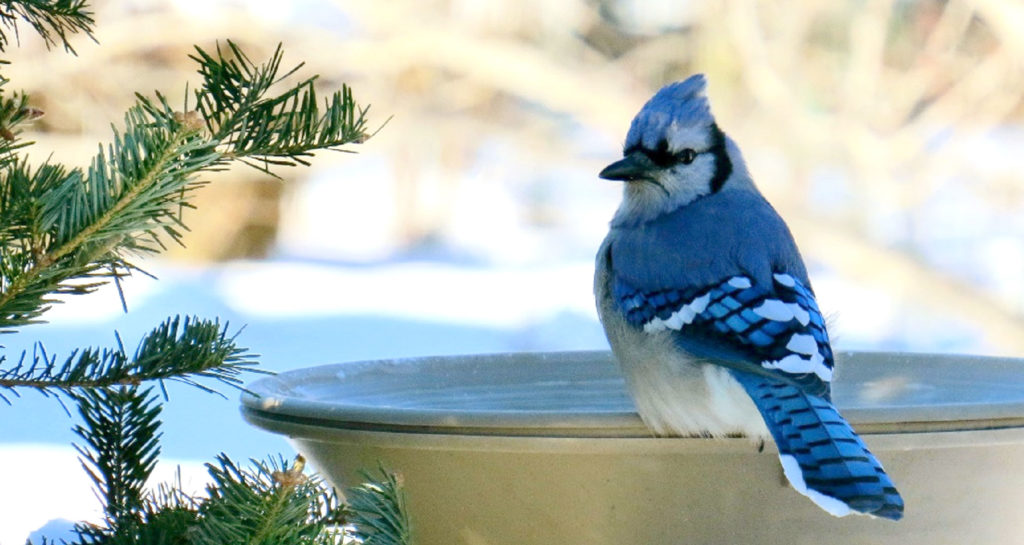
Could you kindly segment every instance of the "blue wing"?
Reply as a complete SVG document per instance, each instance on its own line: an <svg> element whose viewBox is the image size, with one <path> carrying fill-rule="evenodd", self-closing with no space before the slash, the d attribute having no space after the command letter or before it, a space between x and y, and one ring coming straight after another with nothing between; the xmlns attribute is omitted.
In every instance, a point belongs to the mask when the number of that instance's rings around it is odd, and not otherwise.
<svg viewBox="0 0 1024 545"><path fill-rule="evenodd" d="M680 347L693 355L731 364L744 371L770 375L785 382L799 385L804 391L829 399L833 364L833 357L825 324L812 293L796 276L785 272L775 272L770 286L761 285L742 275L722 279L711 287L647 290L631 285L618 274L613 281L613 296L619 309L630 324L649 332L672 330Z"/></svg>
<svg viewBox="0 0 1024 545"><path fill-rule="evenodd" d="M672 331L678 346L691 354L731 367L733 375L754 401L776 443L784 472L795 489L835 516L856 512L893 519L902 518L903 500L880 464L830 402L833 356L824 322L812 293L795 274L775 272L768 287L742 275L725 278L706 288L639 289L615 274L611 293L619 310L630 324L651 333Z"/></svg>

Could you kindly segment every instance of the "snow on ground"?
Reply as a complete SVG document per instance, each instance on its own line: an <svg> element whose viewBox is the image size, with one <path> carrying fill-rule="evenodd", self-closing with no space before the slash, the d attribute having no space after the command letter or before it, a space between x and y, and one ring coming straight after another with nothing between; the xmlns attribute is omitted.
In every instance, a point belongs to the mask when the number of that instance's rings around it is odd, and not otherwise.
<svg viewBox="0 0 1024 545"><path fill-rule="evenodd" d="M0 443L0 482L4 483L0 497L0 545L22 545L31 533L34 543L40 543L43 536L53 539L74 537L70 530L75 521L102 521L102 511L92 489L92 484L78 462L77 453L69 446L41 443L24 443L6 444ZM151 484L176 482L179 474L183 490L192 493L201 492L208 480L205 467L199 462L171 459L163 459L156 465ZM45 526L45 531L32 534ZM6 408L9 412L16 409Z"/></svg>

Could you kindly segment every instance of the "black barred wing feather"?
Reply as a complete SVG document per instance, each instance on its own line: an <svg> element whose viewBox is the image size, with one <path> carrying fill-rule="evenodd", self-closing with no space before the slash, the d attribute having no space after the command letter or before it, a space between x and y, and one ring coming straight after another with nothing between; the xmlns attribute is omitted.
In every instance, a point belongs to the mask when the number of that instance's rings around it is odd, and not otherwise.
<svg viewBox="0 0 1024 545"><path fill-rule="evenodd" d="M617 277L613 285L613 297L629 323L650 333L668 330L677 332L680 346L697 356L745 362L758 372L767 373L799 386L806 392L828 399L833 367L833 356L824 322L813 295L805 284L792 275L782 272L774 274L771 286L755 285L748 277L740 275L727 278L712 286L664 289L649 291L638 288Z"/></svg>
<svg viewBox="0 0 1024 545"><path fill-rule="evenodd" d="M812 293L801 281L788 273L775 273L770 286L757 286L746 276L732 276L710 287L645 291L617 278L612 295L629 324L655 335L670 330L676 337L677 344L692 355L711 359L733 368L732 375L744 388L760 412L778 448L784 473L796 490L833 515L842 516L854 512L892 519L902 518L904 502L877 459L829 401L833 359L826 328Z"/></svg>

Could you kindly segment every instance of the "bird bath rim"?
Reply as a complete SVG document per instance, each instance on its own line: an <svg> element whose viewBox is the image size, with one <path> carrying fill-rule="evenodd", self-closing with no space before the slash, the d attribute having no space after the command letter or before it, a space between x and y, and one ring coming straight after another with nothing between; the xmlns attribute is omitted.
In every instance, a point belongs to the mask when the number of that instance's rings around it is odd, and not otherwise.
<svg viewBox="0 0 1024 545"><path fill-rule="evenodd" d="M243 414L251 423L277 432L325 429L423 434L598 438L648 438L652 436L634 410L618 368L609 350L486 354L373 360L323 365L289 371L253 382L241 396ZM835 404L857 430L867 434L911 433L1024 427L1024 359L971 355L845 351L836 353Z"/></svg>

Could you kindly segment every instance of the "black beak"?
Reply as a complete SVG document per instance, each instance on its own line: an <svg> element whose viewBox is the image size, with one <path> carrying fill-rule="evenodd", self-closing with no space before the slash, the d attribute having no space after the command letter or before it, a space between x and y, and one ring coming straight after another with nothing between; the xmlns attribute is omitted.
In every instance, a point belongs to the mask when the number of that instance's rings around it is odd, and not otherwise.
<svg viewBox="0 0 1024 545"><path fill-rule="evenodd" d="M604 168L599 174L600 178L609 180L626 181L633 181L648 178L650 172L656 169L656 166L646 154L637 151L629 154L622 159L611 164Z"/></svg>

